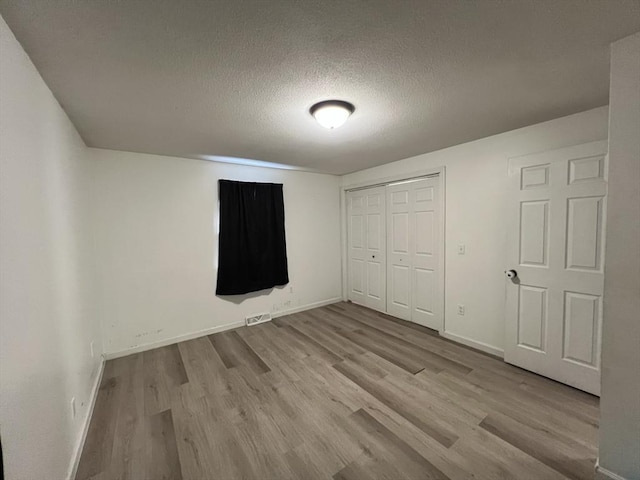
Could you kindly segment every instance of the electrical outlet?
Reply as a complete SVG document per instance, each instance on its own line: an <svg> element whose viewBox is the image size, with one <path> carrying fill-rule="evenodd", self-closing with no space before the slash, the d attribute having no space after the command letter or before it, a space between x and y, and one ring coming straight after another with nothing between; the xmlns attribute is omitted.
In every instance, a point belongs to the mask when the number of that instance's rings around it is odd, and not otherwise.
<svg viewBox="0 0 640 480"><path fill-rule="evenodd" d="M464 316L465 314L465 306L461 304L460 303L457 307L457 314L460 316Z"/></svg>
<svg viewBox="0 0 640 480"><path fill-rule="evenodd" d="M459 255L465 255L466 249L465 245L463 244L458 244L457 249L458 256Z"/></svg>
<svg viewBox="0 0 640 480"><path fill-rule="evenodd" d="M95 354L94 347L94 343L92 340L90 343L90 349L91 357L94 358Z"/></svg>
<svg viewBox="0 0 640 480"><path fill-rule="evenodd" d="M75 398L74 396L71 400L71 408L72 418L75 419L76 415L76 409Z"/></svg>

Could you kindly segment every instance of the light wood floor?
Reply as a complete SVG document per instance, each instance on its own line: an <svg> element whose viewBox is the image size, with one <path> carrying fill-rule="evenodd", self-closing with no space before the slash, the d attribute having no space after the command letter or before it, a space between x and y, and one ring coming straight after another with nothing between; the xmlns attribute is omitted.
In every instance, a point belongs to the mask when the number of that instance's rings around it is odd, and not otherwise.
<svg viewBox="0 0 640 480"><path fill-rule="evenodd" d="M515 479L592 479L596 455L599 408L597 398L505 364L500 360L444 340L427 329L345 302L285 317L257 326L221 333L114 360L108 361L79 469L77 480L242 479Z"/></svg>

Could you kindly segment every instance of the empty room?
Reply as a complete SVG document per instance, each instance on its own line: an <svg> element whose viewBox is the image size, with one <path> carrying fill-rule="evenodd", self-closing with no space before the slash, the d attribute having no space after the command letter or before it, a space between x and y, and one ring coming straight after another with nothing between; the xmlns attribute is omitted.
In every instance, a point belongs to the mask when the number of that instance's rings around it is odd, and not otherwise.
<svg viewBox="0 0 640 480"><path fill-rule="evenodd" d="M640 0L0 0L0 480L472 480L640 480Z"/></svg>

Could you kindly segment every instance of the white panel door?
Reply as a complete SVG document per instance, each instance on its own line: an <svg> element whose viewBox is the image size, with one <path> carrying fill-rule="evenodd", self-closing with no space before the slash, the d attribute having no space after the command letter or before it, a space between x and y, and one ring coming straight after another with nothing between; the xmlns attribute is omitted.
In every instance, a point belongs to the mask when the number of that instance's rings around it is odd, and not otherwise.
<svg viewBox="0 0 640 480"><path fill-rule="evenodd" d="M387 264L387 312L402 319L409 320L437 330L442 329L442 318L441 291L439 268L440 249L438 177L434 177L391 185L387 186L387 243L388 247Z"/></svg>
<svg viewBox="0 0 640 480"><path fill-rule="evenodd" d="M347 193L348 243L348 297L352 302L381 311L386 311L386 276L385 191L384 187L376 187Z"/></svg>
<svg viewBox="0 0 640 480"><path fill-rule="evenodd" d="M413 184L413 208L414 216L413 223L415 230L414 237L412 267L412 321L437 330L442 329L442 316L440 310L440 293L438 265L439 259L439 232L438 187L439 177L434 177Z"/></svg>
<svg viewBox="0 0 640 480"><path fill-rule="evenodd" d="M505 361L597 395L600 388L600 337L602 318L602 301L604 277L604 251L606 200L606 140L513 159L508 163L511 186L509 200L511 211L508 226L508 268L517 271L517 277L507 280Z"/></svg>

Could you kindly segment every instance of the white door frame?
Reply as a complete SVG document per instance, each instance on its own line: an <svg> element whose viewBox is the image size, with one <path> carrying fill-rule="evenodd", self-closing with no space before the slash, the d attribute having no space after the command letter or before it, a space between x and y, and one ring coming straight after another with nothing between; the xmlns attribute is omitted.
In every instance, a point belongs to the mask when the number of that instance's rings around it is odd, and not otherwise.
<svg viewBox="0 0 640 480"><path fill-rule="evenodd" d="M406 180L438 174L440 179L440 187L438 191L441 213L439 217L439 240L441 253L438 264L439 272L438 277L441 287L439 302L441 306L442 316L442 323L438 331L442 334L445 330L446 319L445 308L445 261L446 253L445 241L446 235L445 231L446 203L446 171L445 166L434 168L426 169L403 174L399 174L341 186L340 191L341 235L341 261L342 295L343 301L348 301L348 278L347 211L346 194L348 190L368 188Z"/></svg>

